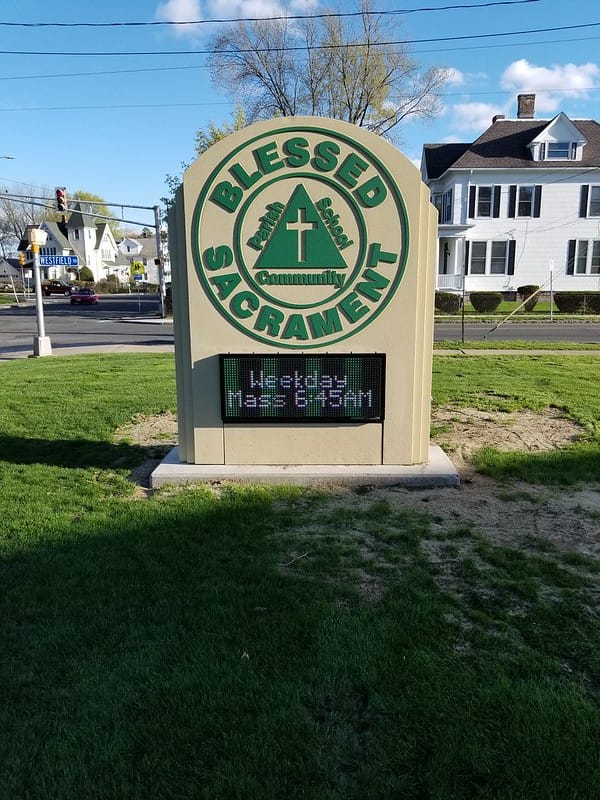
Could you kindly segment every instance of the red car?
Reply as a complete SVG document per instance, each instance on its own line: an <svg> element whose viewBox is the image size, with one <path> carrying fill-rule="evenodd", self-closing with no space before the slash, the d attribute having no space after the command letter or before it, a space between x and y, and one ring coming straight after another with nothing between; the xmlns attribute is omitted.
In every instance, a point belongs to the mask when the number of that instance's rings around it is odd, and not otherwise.
<svg viewBox="0 0 600 800"><path fill-rule="evenodd" d="M80 288L70 295L70 304L97 304L99 300L99 296L93 289L87 288Z"/></svg>

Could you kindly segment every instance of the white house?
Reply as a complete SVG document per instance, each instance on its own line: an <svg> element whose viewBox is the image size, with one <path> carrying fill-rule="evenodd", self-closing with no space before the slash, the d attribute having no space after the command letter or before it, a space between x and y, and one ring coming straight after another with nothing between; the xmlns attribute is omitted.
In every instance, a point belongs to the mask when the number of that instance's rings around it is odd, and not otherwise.
<svg viewBox="0 0 600 800"><path fill-rule="evenodd" d="M85 265L92 271L95 281L106 278L110 274L116 274L121 282L126 283L129 279L129 263L121 257L113 234L107 222L95 222L93 216L81 209L82 204L78 203L70 215L66 223L66 227L69 243L75 254L79 255L80 265Z"/></svg>
<svg viewBox="0 0 600 800"><path fill-rule="evenodd" d="M130 265L137 261L144 266L144 276L146 281L157 284L160 282L159 267L157 263L157 247L155 231L144 228L140 237L129 234L119 241L117 245L121 255ZM168 256L162 251L163 267L167 280L170 273Z"/></svg>
<svg viewBox="0 0 600 800"><path fill-rule="evenodd" d="M129 262L122 257L108 223L95 223L93 215L82 210L80 203L76 203L66 222L42 221L41 228L47 232L47 240L44 246L40 247L40 256L70 256L75 255L79 257L79 268L86 266L92 271L95 281L105 278L110 274L116 274L121 282L127 283L129 279ZM43 278L68 280L73 277L65 266L41 267ZM29 266L32 258L28 240L28 228L17 249L24 252Z"/></svg>
<svg viewBox="0 0 600 800"><path fill-rule="evenodd" d="M535 285L556 291L600 290L600 124L590 119L569 119L563 112L549 120L535 120L535 94L518 95L518 119L507 119L500 115L494 117L490 126L480 137L471 143L429 144L424 145L421 167L422 177L430 188L433 202L439 210L437 279L436 289L460 291L464 282L464 291L499 291L510 297L520 285Z"/></svg>

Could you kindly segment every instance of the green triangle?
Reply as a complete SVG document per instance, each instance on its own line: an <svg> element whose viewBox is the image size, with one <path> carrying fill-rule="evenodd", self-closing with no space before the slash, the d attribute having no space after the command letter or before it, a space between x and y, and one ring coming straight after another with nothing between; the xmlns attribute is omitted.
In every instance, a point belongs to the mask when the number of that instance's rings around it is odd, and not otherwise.
<svg viewBox="0 0 600 800"><path fill-rule="evenodd" d="M346 264L314 204L303 186L299 184L294 191L271 237L256 261L255 268L298 269L348 268Z"/></svg>

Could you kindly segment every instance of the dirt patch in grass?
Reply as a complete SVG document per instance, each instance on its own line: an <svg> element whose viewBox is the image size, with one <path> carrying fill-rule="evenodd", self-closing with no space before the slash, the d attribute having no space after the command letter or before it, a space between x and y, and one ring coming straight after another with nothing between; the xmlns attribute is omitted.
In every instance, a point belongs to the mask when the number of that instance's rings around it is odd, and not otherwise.
<svg viewBox="0 0 600 800"><path fill-rule="evenodd" d="M411 510L427 514L431 518L433 534L466 527L481 533L500 543L537 549L545 542L565 550L574 550L584 555L600 555L600 484L589 484L585 487L559 488L513 482L507 485L478 474L472 464L473 453L485 445L508 451L538 451L562 448L582 436L582 428L553 408L543 412L523 411L508 413L439 406L432 413L433 442L440 445L449 454L461 477L461 486L421 490L398 487L368 490L364 493L365 502L371 504L379 498L387 500L395 510ZM131 479L138 487L138 496L143 497L149 492L149 476L170 448L177 444L177 421L175 415L166 413L151 417L140 417L118 431L115 438L148 447L149 457L132 472ZM346 496L358 497L356 491L341 492L340 502ZM366 586L366 592L378 594L378 587ZM439 558L436 547L431 546L432 558Z"/></svg>
<svg viewBox="0 0 600 800"><path fill-rule="evenodd" d="M130 423L120 428L115 432L114 440L118 442L127 442L148 448L148 457L137 467L131 472L130 479L136 486L135 498L142 499L150 494L150 476L163 458L178 442L178 435L177 416L170 412L166 412L161 414L152 416L137 415Z"/></svg>

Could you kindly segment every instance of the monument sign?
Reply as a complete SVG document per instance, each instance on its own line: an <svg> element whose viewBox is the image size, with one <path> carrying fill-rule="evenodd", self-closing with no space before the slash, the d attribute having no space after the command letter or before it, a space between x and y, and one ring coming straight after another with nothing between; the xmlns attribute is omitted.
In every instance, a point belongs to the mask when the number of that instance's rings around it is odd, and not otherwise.
<svg viewBox="0 0 600 800"><path fill-rule="evenodd" d="M429 434L434 280L437 216L416 167L387 141L353 125L323 118L295 117L256 123L216 143L188 168L168 220L172 265L179 428L179 462L198 465L365 465L378 466L423 464L429 460Z"/></svg>

